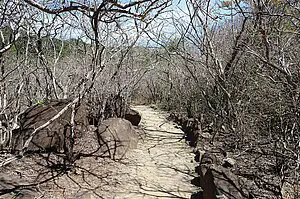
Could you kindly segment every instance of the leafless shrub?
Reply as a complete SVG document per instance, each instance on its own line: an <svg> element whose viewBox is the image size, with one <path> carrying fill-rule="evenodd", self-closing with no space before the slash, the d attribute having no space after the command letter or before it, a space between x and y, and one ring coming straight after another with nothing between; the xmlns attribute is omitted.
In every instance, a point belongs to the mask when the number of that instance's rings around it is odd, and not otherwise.
<svg viewBox="0 0 300 199"><path fill-rule="evenodd" d="M173 18L179 36L177 41L167 42L166 46L159 38L157 43L161 46L160 56L164 50L167 54L160 62L161 68L157 71L167 71L159 73L162 79L155 78L151 89L161 90L165 91L169 84L173 86L166 92L158 92L158 97L165 108L180 112L185 111L188 116L198 118L203 127L210 125L213 131L212 143L236 154L241 160L239 174L246 176L248 171L256 174L250 177L256 182L259 189L264 190L274 195L282 195L284 184L298 179L299 171L299 99L299 72L298 67L299 59L296 55L299 50L299 21L298 17L299 9L299 3L295 1L225 1L219 4L214 1L187 1L188 6L185 12L185 20ZM245 156L251 160L249 165L243 165L242 160ZM170 74L172 81L167 81Z"/></svg>
<svg viewBox="0 0 300 199"><path fill-rule="evenodd" d="M73 152L74 140L77 135L76 108L82 103L88 102L90 117L95 118L98 123L109 117L123 116L133 91L137 84L148 69L134 66L132 60L138 56L136 45L144 31L155 18L169 5L169 1L154 0L118 2L114 1L78 1L65 4L57 1L41 1L27 0L23 1L5 0L0 3L0 127L0 149L5 155L0 164L2 168L21 158L26 157L28 150L38 134L59 120L65 114L69 114L63 131L68 137L64 153L40 153L42 161L48 169L45 175L52 174L51 180L74 166L76 158ZM19 154L12 156L8 152L13 149L10 143L12 132L20 128L19 117L30 107L47 105L50 100L68 100L55 114L40 122L24 138ZM21 188L17 186L10 191ZM3 147L7 151L2 151Z"/></svg>

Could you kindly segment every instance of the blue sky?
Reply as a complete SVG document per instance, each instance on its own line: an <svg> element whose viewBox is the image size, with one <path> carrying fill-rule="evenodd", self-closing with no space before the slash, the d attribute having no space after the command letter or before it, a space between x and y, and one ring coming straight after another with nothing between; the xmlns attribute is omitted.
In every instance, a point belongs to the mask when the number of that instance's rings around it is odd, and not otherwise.
<svg viewBox="0 0 300 199"><path fill-rule="evenodd" d="M188 24L190 18L187 16L188 10L186 3L186 0L174 0L169 8L160 16L153 22L149 28L153 33L149 33L154 37L154 35L159 33L163 33L160 39L165 40L170 40L180 37L180 34L176 30L174 24L174 20L172 20L172 17L176 18L175 23L178 22L182 24ZM81 37L85 34L82 31L75 28L71 28L61 35L64 38L76 38ZM212 1L211 5L212 5L214 11L210 10L213 12L219 12L219 14L228 14L231 12L228 10L222 9L218 6L223 1L217 0L216 1ZM135 29L131 27L134 23L128 22L127 24L123 24L123 26L128 35L134 38L136 35ZM54 0L49 2L48 7L57 7L61 4L62 0ZM141 36L140 43L145 43L148 39L145 34ZM129 2L129 0L121 0L123 4ZM218 23L225 19L218 19ZM85 0L86 3L90 0ZM115 35L119 34L117 31Z"/></svg>

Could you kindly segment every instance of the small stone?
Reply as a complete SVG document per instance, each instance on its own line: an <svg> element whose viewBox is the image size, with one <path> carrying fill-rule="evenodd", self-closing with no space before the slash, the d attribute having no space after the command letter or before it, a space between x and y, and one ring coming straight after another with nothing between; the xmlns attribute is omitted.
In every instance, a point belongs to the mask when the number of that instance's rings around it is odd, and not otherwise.
<svg viewBox="0 0 300 199"><path fill-rule="evenodd" d="M222 166L226 168L233 167L235 163L235 160L231 158L227 158L223 159L223 161Z"/></svg>

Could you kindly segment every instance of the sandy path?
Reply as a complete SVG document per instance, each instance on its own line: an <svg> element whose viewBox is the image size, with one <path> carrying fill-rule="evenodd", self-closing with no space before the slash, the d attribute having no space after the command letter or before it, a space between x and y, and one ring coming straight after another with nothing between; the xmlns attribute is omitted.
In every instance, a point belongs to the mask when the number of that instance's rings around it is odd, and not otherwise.
<svg viewBox="0 0 300 199"><path fill-rule="evenodd" d="M129 158L124 161L128 175L124 175L124 181L121 179L120 185L115 189L113 198L120 199L136 199L143 198L147 199L162 198L190 198L192 192L196 191L196 188L191 185L190 182L193 177L195 165L193 162L193 155L191 152L192 149L187 146L183 138L183 133L180 129L176 128L174 124L166 121L166 114L163 113L146 106L136 106L132 108L142 113L142 125L146 133L144 140L139 143L137 148L129 152L127 156Z"/></svg>
<svg viewBox="0 0 300 199"><path fill-rule="evenodd" d="M65 174L47 183L39 185L34 193L36 198L77 199L94 199L98 198L109 199L148 199L165 198L169 199L174 198L190 198L192 192L198 190L190 182L193 178L195 165L193 158L192 150L185 142L183 138L183 132L165 119L168 115L164 113L146 106L135 106L133 108L141 113L142 117L142 126L146 134L138 144L137 148L130 150L121 162L106 158L100 158L88 157L77 160L75 169L70 170ZM10 166L10 170L1 170L9 176L20 180L19 182L25 179L28 181L20 184L25 184L30 181L34 182L37 177L48 176L53 173L47 173L45 167L37 165L37 162L46 164L41 157L28 157L15 162ZM5 199L11 198L15 195L0 196ZM86 143L87 147L92 143ZM1 184L1 175L0 177L0 186ZM29 196L26 198L35 198Z"/></svg>

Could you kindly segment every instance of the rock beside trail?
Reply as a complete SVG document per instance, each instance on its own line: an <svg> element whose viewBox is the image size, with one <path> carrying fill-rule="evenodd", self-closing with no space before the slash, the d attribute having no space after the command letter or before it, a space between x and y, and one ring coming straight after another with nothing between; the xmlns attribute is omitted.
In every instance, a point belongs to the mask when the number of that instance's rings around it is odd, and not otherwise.
<svg viewBox="0 0 300 199"><path fill-rule="evenodd" d="M104 120L98 128L97 131L97 136L99 140L99 143L101 147L101 151L103 151L109 157L113 159L119 159L123 158L126 153L129 149L135 148L139 139L139 135L135 129L133 127L130 122L124 119L118 118L109 118L111 119Z"/></svg>
<svg viewBox="0 0 300 199"><path fill-rule="evenodd" d="M141 120L141 116L139 112L135 110L131 109L128 109L124 117L126 120L130 121L132 125L137 126L138 126Z"/></svg>
<svg viewBox="0 0 300 199"><path fill-rule="evenodd" d="M13 151L18 151L22 149L24 144L34 130L49 121L72 101L64 98L63 100L55 100L48 102L44 104L39 104L32 107L28 109L20 116L20 120L19 124L20 128L13 131L12 139L11 139ZM71 122L72 108L70 107L58 118L54 121L53 121L46 127L37 132L34 136L28 148L29 151L43 151L51 149L55 151L59 151L63 149L66 140L70 135L70 130ZM88 123L87 118L87 107L84 105L80 105L75 108L75 136L79 136L80 132L84 130Z"/></svg>
<svg viewBox="0 0 300 199"><path fill-rule="evenodd" d="M235 199L248 198L248 193L245 193L241 187L240 183L240 179L228 169L221 167L223 166L212 165L207 166L199 166L197 169L199 176L193 179L192 182L195 185L201 187L202 191L202 196L197 199L226 198Z"/></svg>
<svg viewBox="0 0 300 199"><path fill-rule="evenodd" d="M240 176L235 172L236 164L236 160L231 157L221 146L215 147L212 142L214 136L212 127L210 125L202 124L198 119L185 117L179 114L171 114L169 118L177 123L185 133L186 140L188 141L190 146L194 147L194 153L195 155L194 160L199 163L195 170L198 176L191 180L191 183L199 188L199 190L191 195L191 199L215 199L219 198L226 199L236 199L249 198L251 194L248 188L251 182Z"/></svg>
<svg viewBox="0 0 300 199"><path fill-rule="evenodd" d="M72 107L68 108L60 117L53 121L46 127L36 132L27 150L33 152L38 151L45 152L49 151L69 153L69 152L79 156L86 156L109 157L115 159L121 159L129 149L136 146L139 136L131 123L138 125L141 118L140 114L136 111L132 110L128 113L127 118L130 122L124 119L118 118L112 118L105 120L97 127L88 124L88 106L82 103L75 108L74 144L71 140L71 127ZM49 121L71 102L71 100L56 100L42 104L36 105L26 110L20 117L19 129L14 130L11 141L13 151L17 152L23 149L24 144L34 130Z"/></svg>

